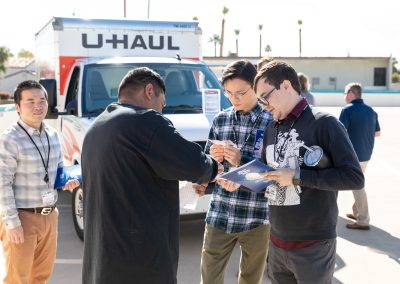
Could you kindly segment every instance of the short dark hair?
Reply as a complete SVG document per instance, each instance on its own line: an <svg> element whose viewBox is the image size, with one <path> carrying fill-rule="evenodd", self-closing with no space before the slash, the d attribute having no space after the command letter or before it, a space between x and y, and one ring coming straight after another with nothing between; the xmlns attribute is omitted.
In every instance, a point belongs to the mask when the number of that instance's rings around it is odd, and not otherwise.
<svg viewBox="0 0 400 284"><path fill-rule="evenodd" d="M238 60L231 63L226 67L223 73L221 80L222 85L224 85L228 79L229 80L236 79L236 78L241 79L247 82L253 87L253 85L254 79L257 73L257 72L253 64L249 61L242 60Z"/></svg>
<svg viewBox="0 0 400 284"><path fill-rule="evenodd" d="M43 91L45 95L46 100L48 99L48 95L46 90L39 82L32 80L26 80L28 81L24 81L18 84L14 91L14 100L15 104L19 105L22 98L22 92L26 90L34 89L38 89Z"/></svg>
<svg viewBox="0 0 400 284"><path fill-rule="evenodd" d="M165 84L161 76L156 72L149 68L145 67L140 67L129 71L124 77L121 82L119 86L118 95L120 98L122 90L129 89L137 90L144 87L148 84L152 84L157 91L156 95L158 95L161 90L165 93L166 89Z"/></svg>
<svg viewBox="0 0 400 284"><path fill-rule="evenodd" d="M359 83L353 82L348 84L347 84L345 88L346 92L352 91L354 95L358 98L361 98L362 96L362 85Z"/></svg>
<svg viewBox="0 0 400 284"><path fill-rule="evenodd" d="M262 68L256 75L254 84L256 90L256 85L260 79L264 79L264 81L273 86L277 89L280 89L280 86L284 80L288 80L291 84L294 90L300 94L300 85L297 73L292 66L287 63L283 61L271 61L262 67Z"/></svg>

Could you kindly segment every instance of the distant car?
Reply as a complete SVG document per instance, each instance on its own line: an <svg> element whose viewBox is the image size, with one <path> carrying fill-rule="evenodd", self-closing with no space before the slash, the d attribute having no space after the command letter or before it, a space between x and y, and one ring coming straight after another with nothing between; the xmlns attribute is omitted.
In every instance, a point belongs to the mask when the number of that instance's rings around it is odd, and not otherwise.
<svg viewBox="0 0 400 284"><path fill-rule="evenodd" d="M0 104L8 104L12 102L12 98L10 93L4 92L0 92Z"/></svg>

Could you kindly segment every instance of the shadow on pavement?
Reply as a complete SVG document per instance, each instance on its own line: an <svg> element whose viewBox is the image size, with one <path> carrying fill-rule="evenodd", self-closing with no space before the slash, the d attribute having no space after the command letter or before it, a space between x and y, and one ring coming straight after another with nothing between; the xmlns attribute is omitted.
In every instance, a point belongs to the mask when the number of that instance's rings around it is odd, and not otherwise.
<svg viewBox="0 0 400 284"><path fill-rule="evenodd" d="M338 236L351 242L359 245L367 247L375 252L386 255L395 261L400 265L400 239L391 235L390 233L372 225L370 225L370 231L354 230L350 230L345 227L347 223L351 223L351 221L341 217L338 217L337 232Z"/></svg>

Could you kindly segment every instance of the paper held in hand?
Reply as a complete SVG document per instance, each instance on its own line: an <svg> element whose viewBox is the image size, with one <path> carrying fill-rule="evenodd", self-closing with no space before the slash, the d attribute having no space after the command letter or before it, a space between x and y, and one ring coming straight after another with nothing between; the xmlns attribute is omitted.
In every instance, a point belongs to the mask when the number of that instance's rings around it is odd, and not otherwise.
<svg viewBox="0 0 400 284"><path fill-rule="evenodd" d="M265 179L259 174L269 171L276 170L260 161L255 159L250 162L239 167L229 172L222 174L221 177L222 178L238 183L243 186L255 192L259 192L263 190L270 184L275 181Z"/></svg>
<svg viewBox="0 0 400 284"><path fill-rule="evenodd" d="M81 165L72 165L74 166L59 167L57 171L55 183L54 185L54 189L59 189L65 186L66 182L70 180L77 179L81 184L82 182L81 169Z"/></svg>
<svg viewBox="0 0 400 284"><path fill-rule="evenodd" d="M180 207L191 210L196 210L197 204L199 199L199 195L195 192L195 189L193 189L193 183L186 181L179 181L179 191L180 203Z"/></svg>

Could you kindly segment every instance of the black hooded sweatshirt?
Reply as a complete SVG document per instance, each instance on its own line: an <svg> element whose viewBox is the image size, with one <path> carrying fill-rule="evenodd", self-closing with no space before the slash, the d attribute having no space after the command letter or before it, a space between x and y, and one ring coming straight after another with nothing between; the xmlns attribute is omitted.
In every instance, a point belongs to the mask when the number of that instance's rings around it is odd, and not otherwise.
<svg viewBox="0 0 400 284"><path fill-rule="evenodd" d="M185 140L175 129L170 121L157 111L115 103L110 105L95 121L86 134L83 145L82 154L85 235L82 283L104 284L133 283L149 284L166 283L176 283L179 248L179 203L178 180L186 180L198 183L211 181L217 173L217 163L210 157L204 154L198 144Z"/></svg>
<svg viewBox="0 0 400 284"><path fill-rule="evenodd" d="M277 202L269 202L269 218L271 225L271 235L285 241L319 240L336 238L336 226L338 214L337 198L339 190L356 190L364 187L364 178L356 155L345 128L336 118L329 114L315 111L307 105L299 117L285 120L280 124L270 123L264 136L262 159L265 163L278 162L281 167L288 167L294 169L298 165L300 169L301 184L297 189L293 186L284 187ZM330 161L330 165L322 167L305 166L304 159L306 149L303 145L307 147L318 146L322 148L326 157Z"/></svg>

